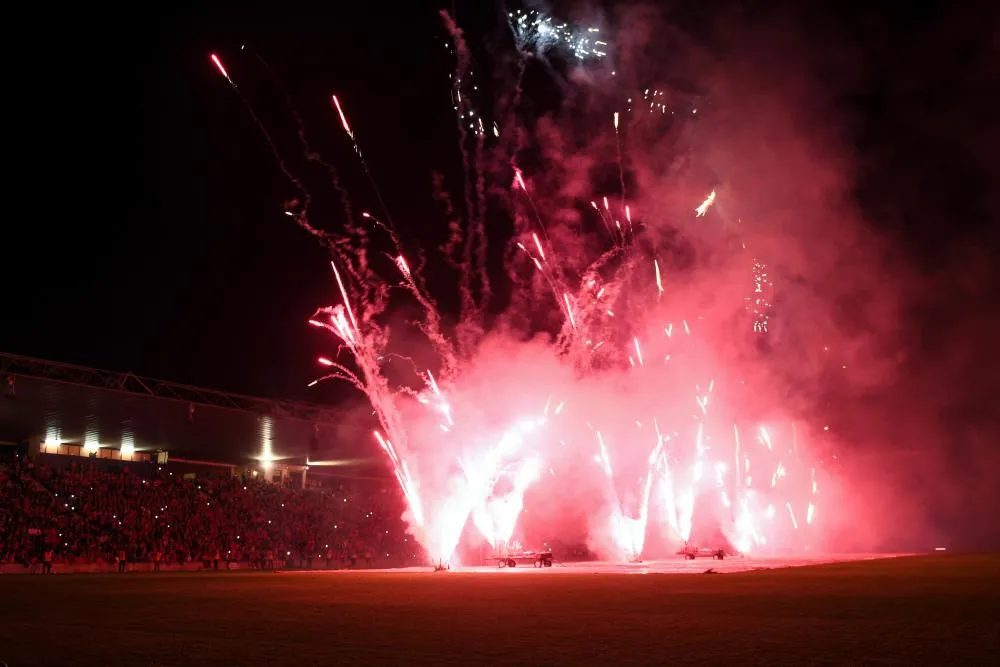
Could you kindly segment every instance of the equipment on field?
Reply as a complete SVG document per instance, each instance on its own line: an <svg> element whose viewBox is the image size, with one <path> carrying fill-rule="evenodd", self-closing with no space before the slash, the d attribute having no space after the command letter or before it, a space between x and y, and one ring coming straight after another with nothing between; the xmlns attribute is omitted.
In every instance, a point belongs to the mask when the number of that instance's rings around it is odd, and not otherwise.
<svg viewBox="0 0 1000 667"><path fill-rule="evenodd" d="M685 543L683 547L676 553L688 560L693 560L699 557L710 557L718 560L722 560L728 555L733 555L724 548L699 547Z"/></svg>
<svg viewBox="0 0 1000 667"><path fill-rule="evenodd" d="M516 567L518 563L524 564L531 563L535 568L552 567L553 563L553 552L547 548L540 551L524 550L518 541L510 544L502 543L498 545L497 553L493 557L499 568Z"/></svg>

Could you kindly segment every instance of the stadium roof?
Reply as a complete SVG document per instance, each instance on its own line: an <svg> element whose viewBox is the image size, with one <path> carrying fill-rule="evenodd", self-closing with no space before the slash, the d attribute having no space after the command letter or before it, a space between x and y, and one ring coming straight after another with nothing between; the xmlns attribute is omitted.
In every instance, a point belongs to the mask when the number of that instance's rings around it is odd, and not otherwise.
<svg viewBox="0 0 1000 667"><path fill-rule="evenodd" d="M0 440L23 441L36 436L51 442L98 443L103 447L119 448L124 441L133 444L137 451L163 449L174 455L235 463L261 457L269 451L274 460L286 459L303 463L308 459L337 459L355 461L372 453L371 447L355 447L351 435L343 433L344 424L352 421L344 411L313 404L263 399L107 371L0 353L0 392Z"/></svg>

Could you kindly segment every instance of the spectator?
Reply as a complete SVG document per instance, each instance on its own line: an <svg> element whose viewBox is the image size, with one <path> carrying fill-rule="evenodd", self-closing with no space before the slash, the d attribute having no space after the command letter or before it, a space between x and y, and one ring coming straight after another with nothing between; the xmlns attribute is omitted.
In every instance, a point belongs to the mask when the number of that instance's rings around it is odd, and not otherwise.
<svg viewBox="0 0 1000 667"><path fill-rule="evenodd" d="M394 485L381 488L293 489L255 480L191 480L137 466L116 471L101 470L101 462L88 460L58 468L33 463L25 457L0 461L0 562L19 562L29 569L36 561L31 554L41 555L42 570L48 572L54 562L105 564L115 562L120 573L126 571L128 562L151 562L155 572L164 564L183 564L199 559L216 570L224 553L228 566L240 563L273 570L276 566L307 565L310 558L325 558L327 568L349 563L355 567L360 553L371 568L387 553L396 565L410 564L416 556L400 519L403 505Z"/></svg>

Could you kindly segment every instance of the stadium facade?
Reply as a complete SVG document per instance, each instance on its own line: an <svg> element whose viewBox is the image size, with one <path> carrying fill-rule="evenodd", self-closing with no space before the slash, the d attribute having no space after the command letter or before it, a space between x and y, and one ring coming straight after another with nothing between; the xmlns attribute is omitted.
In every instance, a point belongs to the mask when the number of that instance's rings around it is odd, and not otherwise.
<svg viewBox="0 0 1000 667"><path fill-rule="evenodd" d="M373 455L371 447L343 440L357 438L357 428L344 433L345 411L312 404L263 399L83 367L0 353L0 443L28 446L44 454L82 455L119 460L195 461L280 477L320 466L367 477L385 474L380 460L364 457Z"/></svg>

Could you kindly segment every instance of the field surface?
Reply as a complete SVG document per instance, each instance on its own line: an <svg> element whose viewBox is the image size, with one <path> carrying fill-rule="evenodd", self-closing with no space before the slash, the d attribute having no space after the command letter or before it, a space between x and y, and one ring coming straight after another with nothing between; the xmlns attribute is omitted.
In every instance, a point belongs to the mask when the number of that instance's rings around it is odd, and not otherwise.
<svg viewBox="0 0 1000 667"><path fill-rule="evenodd" d="M924 556L754 570L734 563L705 560L661 566L481 569L465 572L200 573L100 575L0 576L0 660L10 667L33 665L609 665L767 665L846 664L979 665L1000 664L1000 556Z"/></svg>

